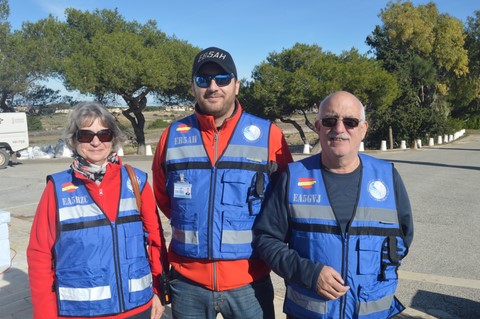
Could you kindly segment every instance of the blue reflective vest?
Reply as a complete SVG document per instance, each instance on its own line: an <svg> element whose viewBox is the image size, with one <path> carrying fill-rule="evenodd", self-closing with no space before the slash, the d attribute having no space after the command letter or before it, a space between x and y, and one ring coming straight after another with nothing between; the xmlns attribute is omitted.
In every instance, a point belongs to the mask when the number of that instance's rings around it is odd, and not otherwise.
<svg viewBox="0 0 480 319"><path fill-rule="evenodd" d="M289 199L292 228L292 235L288 247L297 251L301 257L316 261L332 267L341 274L345 282L350 288L343 297L330 301L320 296L313 290L302 287L293 283L288 283L284 309L286 313L301 318L389 318L401 312L404 308L394 295L398 283L397 270L401 260L407 252L398 218L393 181L393 168L391 164L360 153L362 174L357 206L345 234L342 234L331 206L320 169L320 154L289 165Z"/></svg>
<svg viewBox="0 0 480 319"><path fill-rule="evenodd" d="M54 183L57 206L57 238L54 246L55 270L55 286L59 316L89 317L115 315L143 305L149 302L153 295L151 272L146 253L144 230L127 170L122 166L120 200L116 222L111 222L101 209L93 200L83 182L75 177L71 169L46 177ZM135 169L140 189L144 188L147 178L145 172Z"/></svg>
<svg viewBox="0 0 480 319"><path fill-rule="evenodd" d="M165 164L166 178L166 188L171 200L171 219L172 233L171 248L178 255L191 258L218 260L226 260L247 259L252 257L253 224L259 212L264 193L269 183L269 158L268 143L271 122L243 113L223 154L216 154L219 158L213 167L202 142L198 120L194 114L172 124L168 133Z"/></svg>

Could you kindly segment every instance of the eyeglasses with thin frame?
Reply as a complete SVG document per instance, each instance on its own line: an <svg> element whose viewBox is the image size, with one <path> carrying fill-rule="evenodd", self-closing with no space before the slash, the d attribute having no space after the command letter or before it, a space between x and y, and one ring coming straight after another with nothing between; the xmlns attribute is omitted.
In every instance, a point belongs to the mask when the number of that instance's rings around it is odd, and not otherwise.
<svg viewBox="0 0 480 319"><path fill-rule="evenodd" d="M321 121L322 126L329 128L335 127L337 124L338 120L340 120L338 117L325 117L327 118L322 118ZM345 127L350 128L356 128L360 124L361 120L354 118L342 118L341 120L343 123Z"/></svg>
<svg viewBox="0 0 480 319"><path fill-rule="evenodd" d="M110 129L105 129L97 132L94 132L90 130L78 130L76 133L76 138L78 142L83 143L89 143L93 140L96 135L100 141L103 142L108 142L112 141L113 137L113 131Z"/></svg>
<svg viewBox="0 0 480 319"><path fill-rule="evenodd" d="M194 80L197 86L201 88L208 88L210 85L212 80L215 80L216 85L220 87L228 86L231 82L235 75L231 74L218 74L216 75L198 75L194 76Z"/></svg>

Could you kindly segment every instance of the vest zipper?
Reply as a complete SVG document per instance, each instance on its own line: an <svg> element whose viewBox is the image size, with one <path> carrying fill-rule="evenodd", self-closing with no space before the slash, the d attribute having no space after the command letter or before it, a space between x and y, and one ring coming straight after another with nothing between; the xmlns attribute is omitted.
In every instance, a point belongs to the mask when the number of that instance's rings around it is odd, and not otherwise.
<svg viewBox="0 0 480 319"><path fill-rule="evenodd" d="M214 241L213 243L214 233L214 221L215 209L214 205L215 201L216 185L215 180L216 182L216 173L217 175L216 165L218 154L218 137L219 133L215 131L214 138L214 155L212 171L210 185L210 190L209 217L209 221L208 225L209 229L209 243L208 247L209 251L209 258L213 260L213 253L214 247L213 249ZM217 289L217 284L216 277L217 279L216 264L215 260L212 265L213 269L213 290L216 291Z"/></svg>
<svg viewBox="0 0 480 319"><path fill-rule="evenodd" d="M344 281L344 285L348 285L347 278L348 278L347 273L348 275L348 261L349 253L348 255L349 247L349 239L348 241L349 236L348 231L344 234L342 234L343 240L342 254L343 254L342 258L343 262L342 267L342 274L341 274ZM346 312L346 304L347 304L346 300L348 293L348 292L340 298L340 318L345 318Z"/></svg>
<svg viewBox="0 0 480 319"><path fill-rule="evenodd" d="M214 135L214 154L213 165L216 166L217 159L218 155L218 142L219 132L216 132Z"/></svg>
<svg viewBox="0 0 480 319"><path fill-rule="evenodd" d="M115 222L112 225L113 250L114 256L115 273L119 298L119 303L120 313L124 312L124 304L125 304L123 291L122 286L122 282L120 274L120 268L118 254L118 239L117 226Z"/></svg>

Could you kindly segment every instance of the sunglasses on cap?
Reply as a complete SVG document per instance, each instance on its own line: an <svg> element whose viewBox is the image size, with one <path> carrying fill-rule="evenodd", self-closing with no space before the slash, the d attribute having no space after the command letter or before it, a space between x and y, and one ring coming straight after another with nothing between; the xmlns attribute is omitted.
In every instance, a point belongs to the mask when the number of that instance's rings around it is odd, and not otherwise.
<svg viewBox="0 0 480 319"><path fill-rule="evenodd" d="M212 80L215 80L216 85L220 87L223 87L229 85L234 77L234 75L232 74L219 74L217 75L198 75L194 76L194 80L197 86L201 88L208 88L210 85Z"/></svg>
<svg viewBox="0 0 480 319"><path fill-rule="evenodd" d="M321 121L322 126L329 128L335 127L336 126L339 119L338 117L325 117L327 118L322 118ZM360 120L355 118L344 118L341 120L346 128L354 128L358 126L360 122Z"/></svg>
<svg viewBox="0 0 480 319"><path fill-rule="evenodd" d="M94 132L90 130L78 130L76 133L76 138L78 142L83 143L90 143L96 135L100 141L103 142L108 142L112 141L113 137L113 133L112 130L108 129L104 129L97 132Z"/></svg>

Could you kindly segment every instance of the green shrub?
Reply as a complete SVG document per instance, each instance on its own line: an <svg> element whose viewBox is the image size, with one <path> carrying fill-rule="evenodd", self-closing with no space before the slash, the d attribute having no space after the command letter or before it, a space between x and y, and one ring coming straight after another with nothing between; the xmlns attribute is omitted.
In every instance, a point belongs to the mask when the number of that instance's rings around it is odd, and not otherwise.
<svg viewBox="0 0 480 319"><path fill-rule="evenodd" d="M41 131L44 129L41 121L37 116L27 115L27 122L28 130L31 131Z"/></svg>
<svg viewBox="0 0 480 319"><path fill-rule="evenodd" d="M167 127L169 123L167 121L160 119L156 119L148 125L148 129L166 128Z"/></svg>
<svg viewBox="0 0 480 319"><path fill-rule="evenodd" d="M464 128L471 129L480 129L480 117L472 117L467 120L465 124L466 124L466 127Z"/></svg>
<svg viewBox="0 0 480 319"><path fill-rule="evenodd" d="M453 133L465 128L465 124L463 120L451 118L450 117L447 121L447 126L449 130L448 134L449 133Z"/></svg>

